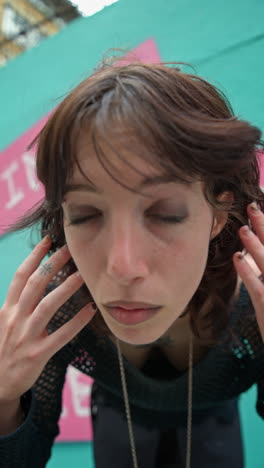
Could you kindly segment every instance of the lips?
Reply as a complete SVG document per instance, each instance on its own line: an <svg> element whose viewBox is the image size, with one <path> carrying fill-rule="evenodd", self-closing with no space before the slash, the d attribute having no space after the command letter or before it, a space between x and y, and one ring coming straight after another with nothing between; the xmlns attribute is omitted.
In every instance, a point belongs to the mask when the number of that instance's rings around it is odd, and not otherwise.
<svg viewBox="0 0 264 468"><path fill-rule="evenodd" d="M126 303L126 307L110 306L105 306L107 311L115 321L125 325L135 325L146 321L150 319L160 311L161 306L150 307L150 305L143 307L135 307L143 303L133 303L134 309L131 304Z"/></svg>
<svg viewBox="0 0 264 468"><path fill-rule="evenodd" d="M103 305L106 307L117 307L128 310L143 309L152 309L162 307L159 305L150 303L134 301L133 302L129 301L121 301L117 300L119 301L115 301L104 303Z"/></svg>

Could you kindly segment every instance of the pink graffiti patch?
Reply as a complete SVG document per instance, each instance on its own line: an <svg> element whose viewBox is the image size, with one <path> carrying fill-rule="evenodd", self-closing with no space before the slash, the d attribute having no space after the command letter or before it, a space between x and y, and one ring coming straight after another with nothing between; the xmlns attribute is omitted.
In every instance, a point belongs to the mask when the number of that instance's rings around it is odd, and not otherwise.
<svg viewBox="0 0 264 468"><path fill-rule="evenodd" d="M57 442L66 441L73 441L92 440L92 431L91 416L90 399L92 380L90 377L77 370L70 365L67 371L66 380L63 391L63 410L59 421L60 433L56 440Z"/></svg>

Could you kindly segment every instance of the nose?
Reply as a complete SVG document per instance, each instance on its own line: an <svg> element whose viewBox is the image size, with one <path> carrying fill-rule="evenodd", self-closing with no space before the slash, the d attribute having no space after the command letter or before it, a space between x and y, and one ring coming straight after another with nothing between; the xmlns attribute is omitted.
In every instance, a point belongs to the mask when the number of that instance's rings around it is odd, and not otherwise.
<svg viewBox="0 0 264 468"><path fill-rule="evenodd" d="M122 221L124 222L115 223L107 242L108 246L106 250L107 260L107 274L113 279L123 285L127 285L136 280L144 279L148 274L147 249L146 240L140 229L135 227L135 223L130 223Z"/></svg>

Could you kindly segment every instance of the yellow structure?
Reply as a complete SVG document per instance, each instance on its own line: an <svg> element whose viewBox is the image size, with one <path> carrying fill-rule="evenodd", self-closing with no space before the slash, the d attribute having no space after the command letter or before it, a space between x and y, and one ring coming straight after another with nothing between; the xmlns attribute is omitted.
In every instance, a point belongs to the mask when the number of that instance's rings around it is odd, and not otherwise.
<svg viewBox="0 0 264 468"><path fill-rule="evenodd" d="M41 40L48 36L55 34L60 29L69 21L79 16L78 10L74 7L66 0L4 0L0 0L0 66L5 64L9 60L25 50L34 46Z"/></svg>

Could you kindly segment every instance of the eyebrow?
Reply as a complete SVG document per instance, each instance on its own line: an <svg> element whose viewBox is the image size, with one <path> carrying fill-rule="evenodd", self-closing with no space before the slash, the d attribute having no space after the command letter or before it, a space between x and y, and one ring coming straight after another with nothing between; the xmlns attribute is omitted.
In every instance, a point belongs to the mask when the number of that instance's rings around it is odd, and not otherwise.
<svg viewBox="0 0 264 468"><path fill-rule="evenodd" d="M159 175L155 176L149 176L144 178L135 188L135 190L140 190L144 188L153 186L161 184L172 183L176 183L180 185L188 186L192 182L189 182L175 175ZM97 188L91 181L84 183L75 183L66 185L65 189L65 193L77 191L82 191L96 193L102 193L102 191Z"/></svg>

